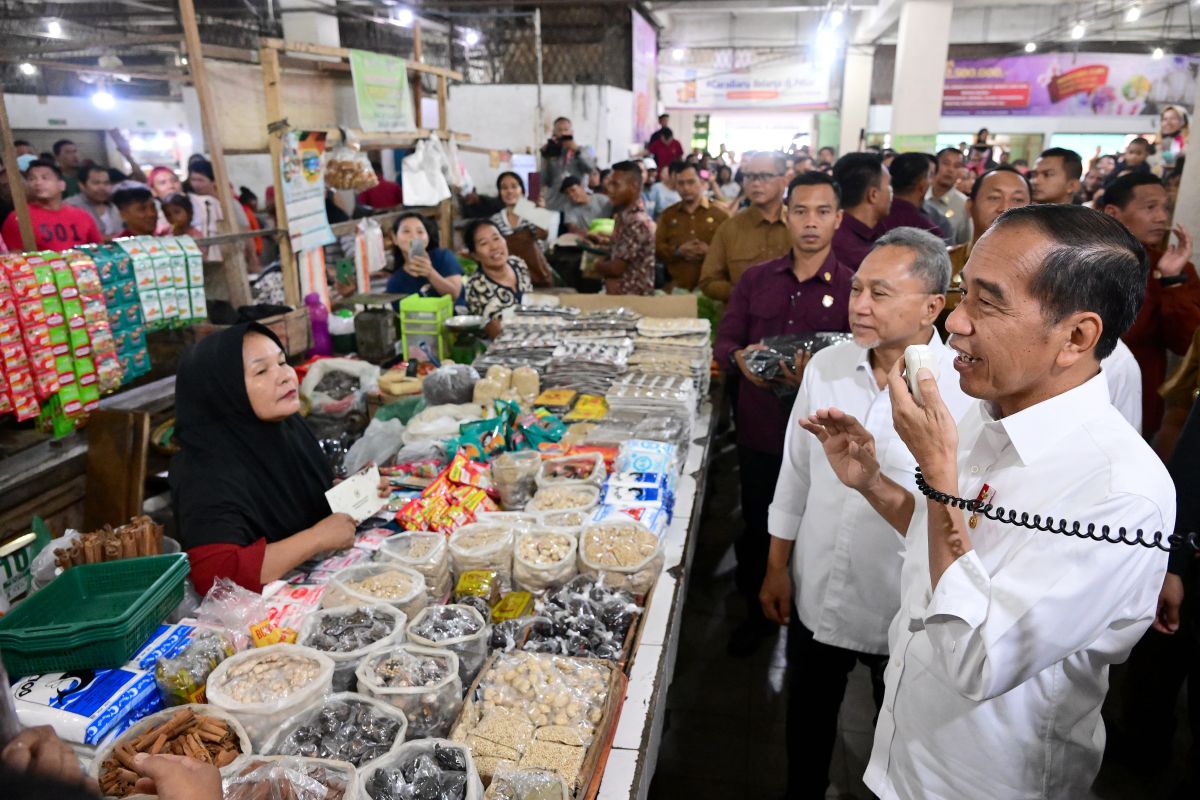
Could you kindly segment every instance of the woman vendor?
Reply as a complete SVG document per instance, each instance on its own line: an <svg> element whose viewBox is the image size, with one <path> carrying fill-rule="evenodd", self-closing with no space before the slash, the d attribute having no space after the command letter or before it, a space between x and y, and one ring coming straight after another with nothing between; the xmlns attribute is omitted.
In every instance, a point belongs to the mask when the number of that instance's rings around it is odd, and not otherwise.
<svg viewBox="0 0 1200 800"><path fill-rule="evenodd" d="M509 171L501 174L497 180L498 195L506 207L489 218L497 227L503 236L507 237L519 230L525 229L531 231L537 239L546 240L549 232L520 217L515 210L517 204L526 198L526 190L524 181L517 173Z"/></svg>
<svg viewBox="0 0 1200 800"><path fill-rule="evenodd" d="M461 295L463 270L454 255L448 250L439 246L437 230L426 218L415 212L406 212L397 218L394 228L394 258L395 270L387 281L386 292L396 294L423 294L435 296L449 295L456 302ZM414 255L413 248L419 241L418 250Z"/></svg>
<svg viewBox="0 0 1200 800"><path fill-rule="evenodd" d="M312 433L300 416L299 384L294 369L287 364L282 344L271 330L254 322L236 325L201 340L182 360L176 379L176 436L181 448L170 465L170 482L180 541L190 558L192 582L202 596L217 578L226 577L255 592L321 552L351 547L356 525L347 514L331 514L324 493L333 485L333 473Z"/></svg>
<svg viewBox="0 0 1200 800"><path fill-rule="evenodd" d="M509 254L506 241L496 224L489 220L472 220L464 230L464 242L473 258L479 263L479 269L467 279L464 292L469 314L485 317L488 321L484 333L493 338L499 334L501 326L500 315L507 308L519 305L525 293L532 291L532 285L527 266L521 258Z"/></svg>

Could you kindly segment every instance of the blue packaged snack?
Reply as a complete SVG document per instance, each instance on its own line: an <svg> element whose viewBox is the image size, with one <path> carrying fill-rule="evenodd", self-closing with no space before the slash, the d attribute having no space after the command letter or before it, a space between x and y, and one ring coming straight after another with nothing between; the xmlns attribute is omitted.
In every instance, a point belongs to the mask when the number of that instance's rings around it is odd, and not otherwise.
<svg viewBox="0 0 1200 800"><path fill-rule="evenodd" d="M133 654L125 665L125 669L148 671L152 671L159 659L176 657L189 644L194 626L165 624L159 626L147 641Z"/></svg>
<svg viewBox="0 0 1200 800"><path fill-rule="evenodd" d="M108 670L85 670L29 676L18 680L11 686L19 720L24 726L51 725L60 738L80 744L97 744L107 736L126 727L137 719L161 708L161 700L152 673L119 668Z"/></svg>

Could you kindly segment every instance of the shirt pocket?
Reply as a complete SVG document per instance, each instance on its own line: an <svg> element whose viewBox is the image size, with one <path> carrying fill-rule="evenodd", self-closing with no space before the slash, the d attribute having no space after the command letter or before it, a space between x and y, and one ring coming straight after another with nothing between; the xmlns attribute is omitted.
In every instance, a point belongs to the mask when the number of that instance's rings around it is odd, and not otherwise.
<svg viewBox="0 0 1200 800"><path fill-rule="evenodd" d="M752 317L765 321L782 319L787 312L790 300L789 294L765 289L758 292L750 299L749 312Z"/></svg>

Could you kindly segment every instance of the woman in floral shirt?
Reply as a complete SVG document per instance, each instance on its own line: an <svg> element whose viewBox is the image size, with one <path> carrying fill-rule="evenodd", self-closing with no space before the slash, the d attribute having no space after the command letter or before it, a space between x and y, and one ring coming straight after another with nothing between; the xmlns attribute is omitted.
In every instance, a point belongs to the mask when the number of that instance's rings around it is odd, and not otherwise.
<svg viewBox="0 0 1200 800"><path fill-rule="evenodd" d="M526 263L518 257L509 255L507 244L495 223L489 220L473 220L464 230L464 240L472 256L479 264L479 269L466 280L464 291L469 314L487 317L486 335L494 338L501 330L500 314L507 308L519 305L526 293L532 291L532 285Z"/></svg>

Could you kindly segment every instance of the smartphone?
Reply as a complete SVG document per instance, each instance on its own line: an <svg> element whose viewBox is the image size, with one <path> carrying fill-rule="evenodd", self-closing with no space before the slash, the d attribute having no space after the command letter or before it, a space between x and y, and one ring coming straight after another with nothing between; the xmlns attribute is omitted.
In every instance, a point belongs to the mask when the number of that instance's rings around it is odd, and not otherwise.
<svg viewBox="0 0 1200 800"><path fill-rule="evenodd" d="M427 254L425 241L420 239L414 239L410 246L409 258L422 257L426 256Z"/></svg>
<svg viewBox="0 0 1200 800"><path fill-rule="evenodd" d="M338 259L336 266L336 274L338 283L351 283L355 281L355 265L353 259Z"/></svg>

